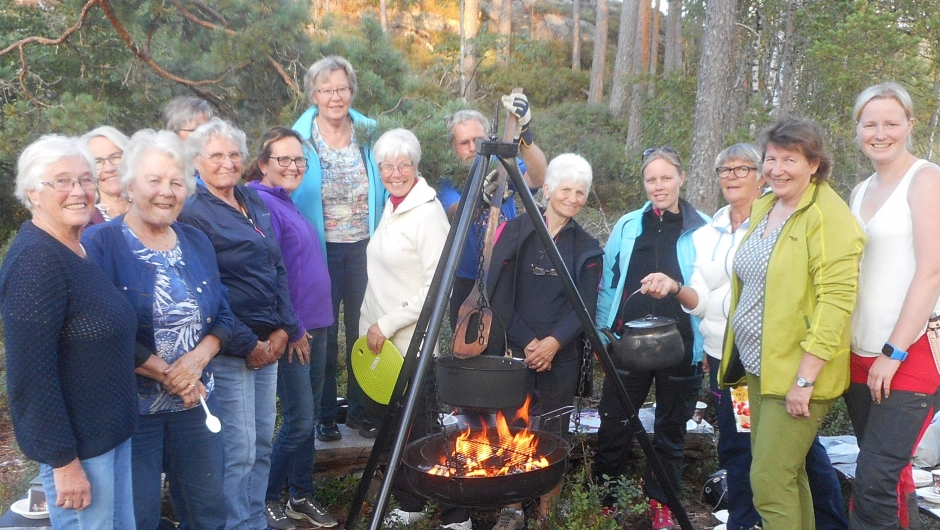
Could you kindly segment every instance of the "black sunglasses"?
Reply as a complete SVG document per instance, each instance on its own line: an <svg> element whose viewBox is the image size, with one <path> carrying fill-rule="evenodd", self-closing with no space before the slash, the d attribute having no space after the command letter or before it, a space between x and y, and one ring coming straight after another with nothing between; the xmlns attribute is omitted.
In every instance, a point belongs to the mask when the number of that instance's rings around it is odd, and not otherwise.
<svg viewBox="0 0 940 530"><path fill-rule="evenodd" d="M678 152L672 147L667 145L657 147L652 147L647 149L642 153L641 158L644 158L658 151L663 151L679 156Z"/></svg>

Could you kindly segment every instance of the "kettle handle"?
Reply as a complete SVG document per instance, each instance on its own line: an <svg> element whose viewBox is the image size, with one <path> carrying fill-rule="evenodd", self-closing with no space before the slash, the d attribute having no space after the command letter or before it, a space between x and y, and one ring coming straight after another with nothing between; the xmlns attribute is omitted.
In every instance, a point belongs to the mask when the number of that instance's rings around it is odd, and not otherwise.
<svg viewBox="0 0 940 530"><path fill-rule="evenodd" d="M622 317L626 305L633 297L641 292L642 286L634 291L620 304L618 312L615 316L615 319L617 316ZM674 307L670 304L669 306L672 310L673 314L678 321L678 316L676 312ZM647 316L652 316L651 314Z"/></svg>

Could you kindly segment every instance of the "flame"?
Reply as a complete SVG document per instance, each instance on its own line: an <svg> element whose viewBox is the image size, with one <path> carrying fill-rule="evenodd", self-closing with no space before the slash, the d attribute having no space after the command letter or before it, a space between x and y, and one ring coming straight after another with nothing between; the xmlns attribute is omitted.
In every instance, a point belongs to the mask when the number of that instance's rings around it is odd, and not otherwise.
<svg viewBox="0 0 940 530"><path fill-rule="evenodd" d="M526 428L513 434L505 417L501 412L497 412L495 437L491 429L484 424L482 429L477 431L465 430L456 438L453 451L449 454L441 455L438 465L433 466L426 472L429 474L448 477L491 477L515 474L547 467L551 463L543 456L538 456L538 436L529 429L529 398L513 417L513 421L520 420L524 422Z"/></svg>

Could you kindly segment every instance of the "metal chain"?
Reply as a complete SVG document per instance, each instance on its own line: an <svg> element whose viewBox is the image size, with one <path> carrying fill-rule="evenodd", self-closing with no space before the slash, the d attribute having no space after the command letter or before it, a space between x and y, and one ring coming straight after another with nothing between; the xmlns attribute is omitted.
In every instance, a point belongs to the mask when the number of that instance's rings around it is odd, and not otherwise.
<svg viewBox="0 0 940 530"><path fill-rule="evenodd" d="M476 281L479 292L479 297L477 305L479 308L486 307L485 289L484 280L484 257L485 235L487 231L488 220L488 216L484 207L484 202L480 200L477 210L477 219L476 224L477 230L477 270ZM478 342L482 345L485 341L485 327L483 318L478 318Z"/></svg>

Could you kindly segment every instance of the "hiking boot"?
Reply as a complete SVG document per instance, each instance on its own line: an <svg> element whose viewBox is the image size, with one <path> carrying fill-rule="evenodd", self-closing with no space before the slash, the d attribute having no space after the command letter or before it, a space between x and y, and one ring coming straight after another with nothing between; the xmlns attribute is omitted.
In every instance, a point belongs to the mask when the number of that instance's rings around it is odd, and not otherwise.
<svg viewBox="0 0 940 530"><path fill-rule="evenodd" d="M670 510L667 506L653 499L649 500L649 511L651 518L651 530L678 530L678 527L674 521Z"/></svg>
<svg viewBox="0 0 940 530"><path fill-rule="evenodd" d="M373 422L367 418L358 419L353 417L347 417L346 425L348 428L357 430L360 436L367 438L376 438L378 431L378 426Z"/></svg>
<svg viewBox="0 0 940 530"><path fill-rule="evenodd" d="M388 512L383 523L387 526L403 526L418 522L427 518L427 513L423 511L417 512L410 512L397 509L393 509Z"/></svg>
<svg viewBox="0 0 940 530"><path fill-rule="evenodd" d="M324 510L322 506L316 501L309 497L298 499L291 497L288 501L285 509L285 513L289 518L297 520L304 520L312 524L317 527L331 528L337 525L338 521Z"/></svg>
<svg viewBox="0 0 940 530"><path fill-rule="evenodd" d="M296 526L290 521L280 503L278 500L273 500L266 503L265 514L268 527L274 530L296 530Z"/></svg>
<svg viewBox="0 0 940 530"><path fill-rule="evenodd" d="M316 428L316 438L319 440L325 442L342 440L342 435L337 426L335 421L329 420L317 424Z"/></svg>
<svg viewBox="0 0 940 530"><path fill-rule="evenodd" d="M514 508L508 507L502 509L497 524L493 528L493 530L523 530L525 527L525 521L523 512Z"/></svg>

